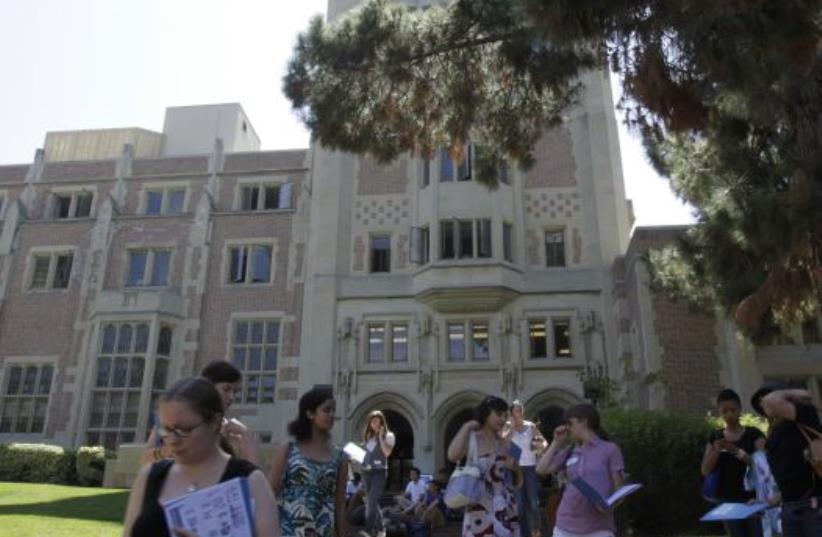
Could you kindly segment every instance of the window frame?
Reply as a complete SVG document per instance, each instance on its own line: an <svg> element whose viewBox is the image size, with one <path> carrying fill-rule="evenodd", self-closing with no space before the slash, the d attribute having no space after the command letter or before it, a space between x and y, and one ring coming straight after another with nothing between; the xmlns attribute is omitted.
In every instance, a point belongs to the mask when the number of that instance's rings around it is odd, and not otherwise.
<svg viewBox="0 0 822 537"><path fill-rule="evenodd" d="M392 272L392 255L391 255L393 247L392 241L393 237L391 233L371 233L369 236L369 274L388 274ZM378 262L377 251L375 248L375 243L379 240L387 240L388 248L384 250L379 251L388 253L382 257L387 257L387 265L381 268L376 266Z"/></svg>
<svg viewBox="0 0 822 537"><path fill-rule="evenodd" d="M439 221L440 236L439 261L485 260L494 259L493 218L446 218ZM480 230L487 221L486 227L488 242L488 255L481 255L481 239L483 234ZM462 239L468 239L462 235L464 231L470 231L471 245L470 256L465 250L465 243ZM449 242L453 255L445 256ZM452 237L450 242L445 238L450 227Z"/></svg>
<svg viewBox="0 0 822 537"><path fill-rule="evenodd" d="M580 358L577 321L573 311L555 311L547 313L540 312L530 313L525 316L526 324L524 349L526 353L525 360L531 364L546 363L550 364L573 362ZM569 355L558 355L557 350L557 344L555 332L557 323L567 322L568 338ZM534 324L541 324L544 328L545 356L535 356L532 335Z"/></svg>
<svg viewBox="0 0 822 537"><path fill-rule="evenodd" d="M489 364L494 362L494 350L490 318L478 317L468 318L449 318L444 320L444 343L445 347L444 358L444 363L449 365L472 364ZM455 358L451 352L451 326L460 327L462 336L462 358ZM478 357L476 353L477 341L475 337L477 326L485 326L485 341L487 357Z"/></svg>
<svg viewBox="0 0 822 537"><path fill-rule="evenodd" d="M72 246L54 246L50 247L37 247L31 248L27 258L25 276L23 279L23 290L27 293L62 292L68 292L72 286L72 277L75 273L76 253L76 249ZM71 258L67 280L66 287L55 287L59 258L68 256ZM49 265L46 277L45 285L41 287L34 287L34 278L36 274L37 259L49 257Z"/></svg>
<svg viewBox="0 0 822 537"><path fill-rule="evenodd" d="M411 361L411 320L403 318L392 318L390 319L369 319L364 322L364 338L366 342L364 349L363 362L366 366L393 365L408 365ZM398 360L395 355L397 343L394 330L398 327L405 327L405 344L404 359ZM380 345L381 353L377 358L371 353L372 349L371 340L372 329L381 331Z"/></svg>
<svg viewBox="0 0 822 537"><path fill-rule="evenodd" d="M504 221L502 231L503 253L503 260L510 263L515 263L514 227L512 223Z"/></svg>
<svg viewBox="0 0 822 537"><path fill-rule="evenodd" d="M554 228L547 228L543 230L543 241L544 263L545 268L552 269L562 269L568 267L568 259L566 229L553 227ZM550 264L552 259L549 256L549 243L548 241L549 235L558 236L562 238L561 247L561 263ZM560 243L554 242L553 246Z"/></svg>
<svg viewBox="0 0 822 537"><path fill-rule="evenodd" d="M159 183L156 182L144 184L140 192L140 200L138 210L138 214L142 216L155 217L173 217L183 215L189 213L189 208L191 192L191 186L190 182L165 182ZM170 211L172 194L176 192L183 192L182 208L178 211ZM149 195L159 193L161 197L159 212L148 212L149 208Z"/></svg>
<svg viewBox="0 0 822 537"><path fill-rule="evenodd" d="M242 374L242 385L239 398L235 400L235 405L242 405L252 407L277 404L277 390L281 381L279 375L279 367L283 360L285 324L286 320L281 314L270 314L266 312L242 313L232 314L229 324L228 351L226 360L240 370ZM273 377L273 387L270 401L264 401L264 379L268 377ZM266 369L266 350L270 347L276 348L274 369ZM259 347L260 369L249 369L251 357L251 350ZM252 340L253 334L252 327L253 323L262 323L261 341L257 343ZM245 341L237 342L237 328L240 323L246 324L246 334ZM268 341L269 324L276 324L277 328L276 341ZM250 385L253 376L256 382L256 401L249 401ZM242 364L238 364L236 352L239 347L243 348Z"/></svg>
<svg viewBox="0 0 822 537"><path fill-rule="evenodd" d="M227 240L224 244L221 284L225 287L270 286L275 282L276 272L276 263L277 249L276 240L260 239L245 239L241 240ZM244 277L243 281L233 281L232 276L232 250L239 248L246 248L251 253L255 247L268 248L270 253L269 260L269 270L268 281L263 282L257 281L253 281L252 277L253 273L253 256L247 254Z"/></svg>
<svg viewBox="0 0 822 537"><path fill-rule="evenodd" d="M129 289L152 288L156 289L161 288L167 288L171 286L172 276L172 270L174 258L174 248L169 245L152 245L148 246L128 246L126 249L126 259L125 268L123 276L123 288ZM146 252L146 260L142 276L140 283L130 284L131 266L132 255L139 252ZM165 283L159 284L152 283L156 266L157 253L168 253L168 265L166 271L166 279Z"/></svg>
<svg viewBox="0 0 822 537"><path fill-rule="evenodd" d="M45 435L50 416L51 398L59 371L56 357L10 357L3 366L0 378L0 435L8 435L12 436L25 435ZM24 417L27 421L25 431L17 431L18 423L21 417L20 413L22 400L31 400L31 406L29 415ZM36 368L33 391L29 393L23 393L26 370L31 368ZM15 394L8 393L12 372L15 368L21 370L18 389ZM9 404L14 400L14 413L11 417L11 422L7 431L2 431L2 423ZM42 418L42 427L38 431L32 430L36 422L38 402L43 403L45 408ZM50 378L47 392L43 393L40 390L43 374L45 368L50 368Z"/></svg>
<svg viewBox="0 0 822 537"><path fill-rule="evenodd" d="M93 186L85 186L83 187L55 187L50 190L46 215L48 219L56 221L63 220L75 220L92 219L96 217L95 205L95 201L97 197L97 188ZM67 214L63 217L57 215L56 211L58 207L57 201L62 198L63 199L68 198ZM79 198L90 198L88 204L88 214L80 215L77 214ZM2 215L2 211L0 211L0 216Z"/></svg>
<svg viewBox="0 0 822 537"><path fill-rule="evenodd" d="M237 180L235 187L235 193L233 206L233 210L237 212L247 213L274 212L294 209L294 181L268 178L263 179L257 178L242 178ZM256 207L252 208L244 208L244 193L247 188L258 188ZM266 208L266 198L265 193L266 189L271 187L276 188L276 194L277 208ZM287 207L281 204L284 189L287 189L288 196L287 201Z"/></svg>

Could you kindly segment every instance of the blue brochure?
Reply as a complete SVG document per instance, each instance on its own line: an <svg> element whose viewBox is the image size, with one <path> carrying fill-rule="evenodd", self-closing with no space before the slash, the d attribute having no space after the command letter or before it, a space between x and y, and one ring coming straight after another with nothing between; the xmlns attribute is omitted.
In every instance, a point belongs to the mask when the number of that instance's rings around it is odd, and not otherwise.
<svg viewBox="0 0 822 537"><path fill-rule="evenodd" d="M520 447L515 444L516 443L511 442L509 449L509 454L515 461L519 462L521 455L522 451Z"/></svg>
<svg viewBox="0 0 822 537"><path fill-rule="evenodd" d="M607 498L605 498L587 482L583 478L578 478L571 481L571 484L575 486L593 505L603 510L607 510L614 506L618 501L640 489L643 485L639 484L632 484L623 486L612 494Z"/></svg>
<svg viewBox="0 0 822 537"><path fill-rule="evenodd" d="M762 512L768 509L768 505L764 503L753 503L749 504L743 503L723 503L712 509L699 520L705 522L714 521L741 520L749 518Z"/></svg>

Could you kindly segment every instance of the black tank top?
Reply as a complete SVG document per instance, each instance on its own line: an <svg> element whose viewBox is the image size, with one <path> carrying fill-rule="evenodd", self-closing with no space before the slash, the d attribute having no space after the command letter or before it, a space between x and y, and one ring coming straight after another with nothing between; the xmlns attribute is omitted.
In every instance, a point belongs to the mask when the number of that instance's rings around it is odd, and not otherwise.
<svg viewBox="0 0 822 537"><path fill-rule="evenodd" d="M175 462L172 460L164 460L153 464L147 479L141 511L133 524L130 537L171 537L170 532L167 526L163 509L158 501L164 482L171 467ZM255 465L245 460L231 457L219 482L223 482L238 477L247 477L254 471L258 469Z"/></svg>

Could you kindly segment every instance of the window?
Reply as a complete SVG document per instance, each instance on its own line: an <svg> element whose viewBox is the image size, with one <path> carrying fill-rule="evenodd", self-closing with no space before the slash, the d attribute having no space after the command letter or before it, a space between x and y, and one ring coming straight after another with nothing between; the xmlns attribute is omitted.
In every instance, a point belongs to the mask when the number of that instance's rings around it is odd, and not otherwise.
<svg viewBox="0 0 822 537"><path fill-rule="evenodd" d="M393 362L408 362L408 325L404 324L395 324L391 323L391 335L392 345L391 358Z"/></svg>
<svg viewBox="0 0 822 537"><path fill-rule="evenodd" d="M144 214L149 215L172 215L184 213L185 207L186 189L181 187L170 187L147 190L145 196L145 207Z"/></svg>
<svg viewBox="0 0 822 537"><path fill-rule="evenodd" d="M492 247L491 224L491 219L481 219L476 221L477 241L477 257L482 258L488 258L492 257Z"/></svg>
<svg viewBox="0 0 822 537"><path fill-rule="evenodd" d="M144 250L133 250L129 252L129 264L126 287L143 286L163 286L168 285L169 269L171 251L166 249L150 249Z"/></svg>
<svg viewBox="0 0 822 537"><path fill-rule="evenodd" d="M7 369L5 382L0 400L0 433L40 433L44 432L47 408L53 379L54 369L52 365L9 365Z"/></svg>
<svg viewBox="0 0 822 537"><path fill-rule="evenodd" d="M471 151L469 146L463 146L459 161L453 160L449 148L441 148L439 152L439 178L440 182L466 181L470 181L472 177L472 166Z"/></svg>
<svg viewBox="0 0 822 537"><path fill-rule="evenodd" d="M449 361L465 361L465 330L464 323L448 323L447 327L448 339L448 357Z"/></svg>
<svg viewBox="0 0 822 537"><path fill-rule="evenodd" d="M448 343L448 350L447 354L448 360L453 362L476 361L488 361L490 357L489 333L487 321L457 321L447 323Z"/></svg>
<svg viewBox="0 0 822 537"><path fill-rule="evenodd" d="M564 230L555 230L553 231L546 231L545 236L546 262L547 267L565 267L565 251Z"/></svg>
<svg viewBox="0 0 822 537"><path fill-rule="evenodd" d="M491 219L479 219L477 220L445 220L440 222L441 232L441 244L440 259L453 259L457 256L461 259L470 258L487 258L492 257Z"/></svg>
<svg viewBox="0 0 822 537"><path fill-rule="evenodd" d="M236 320L233 325L232 348L231 362L243 372L242 389L237 402L248 404L261 404L274 403L278 360L281 344L280 340L281 328L279 320Z"/></svg>
<svg viewBox="0 0 822 537"><path fill-rule="evenodd" d="M473 359L479 361L489 359L489 340L488 323L476 323L472 322L471 325Z"/></svg>
<svg viewBox="0 0 822 537"><path fill-rule="evenodd" d="M558 358L568 358L572 357L570 330L570 319L556 319L552 321L554 348L554 356Z"/></svg>
<svg viewBox="0 0 822 537"><path fill-rule="evenodd" d="M5 197L2 195L0 195L0 220L2 220L4 215L4 211L3 210L5 206Z"/></svg>
<svg viewBox="0 0 822 537"><path fill-rule="evenodd" d="M455 222L451 221L443 221L441 224L441 246L440 259L454 259L456 250L455 243Z"/></svg>
<svg viewBox="0 0 822 537"><path fill-rule="evenodd" d="M91 404L86 439L87 444L104 446L108 449L115 449L120 443L134 442L141 403L141 394L146 366L149 338L149 323L107 323L102 327L100 344L91 396ZM163 326L159 333L157 354L167 356L169 351L172 332L171 327ZM159 392L165 385L165 374L167 370L167 359L163 359L152 380L152 392Z"/></svg>
<svg viewBox="0 0 822 537"><path fill-rule="evenodd" d="M509 262L514 263L513 242L513 226L508 223L503 223L503 251L504 259Z"/></svg>
<svg viewBox="0 0 822 537"><path fill-rule="evenodd" d="M228 283L236 284L251 283L269 283L271 279L271 267L272 247L269 245L243 245L229 248L229 274Z"/></svg>
<svg viewBox="0 0 822 537"><path fill-rule="evenodd" d="M430 185L431 169L431 161L425 158L422 163L423 170L422 183L422 188L426 187Z"/></svg>
<svg viewBox="0 0 822 537"><path fill-rule="evenodd" d="M533 319L529 321L530 359L559 358L573 358L571 334L571 319L566 317L545 319Z"/></svg>
<svg viewBox="0 0 822 537"><path fill-rule="evenodd" d="M386 322L379 323L370 323L368 326L368 345L366 361L370 363L399 362L408 362L408 323Z"/></svg>
<svg viewBox="0 0 822 537"><path fill-rule="evenodd" d="M371 273L386 272L390 272L391 262L391 239L390 235L371 236Z"/></svg>
<svg viewBox="0 0 822 537"><path fill-rule="evenodd" d="M542 320L538 321L529 321L530 357L533 358L547 358L547 337L545 321Z"/></svg>
<svg viewBox="0 0 822 537"><path fill-rule="evenodd" d="M240 190L240 198L239 209L243 211L254 211L284 209L291 208L291 195L292 187L291 183L273 184L244 184Z"/></svg>
<svg viewBox="0 0 822 537"><path fill-rule="evenodd" d="M53 194L52 203L52 217L56 219L83 218L90 218L93 198L93 193L84 191L75 192L57 193Z"/></svg>
<svg viewBox="0 0 822 537"><path fill-rule="evenodd" d="M411 251L410 256L411 262L420 265L424 265L430 263L430 242L429 227L412 227L411 234L411 240L410 247Z"/></svg>
<svg viewBox="0 0 822 537"><path fill-rule="evenodd" d="M64 252L60 253L54 252L49 253L35 254L33 257L33 267L29 287L29 289L35 290L40 289L65 289L69 287L73 261L73 254Z"/></svg>

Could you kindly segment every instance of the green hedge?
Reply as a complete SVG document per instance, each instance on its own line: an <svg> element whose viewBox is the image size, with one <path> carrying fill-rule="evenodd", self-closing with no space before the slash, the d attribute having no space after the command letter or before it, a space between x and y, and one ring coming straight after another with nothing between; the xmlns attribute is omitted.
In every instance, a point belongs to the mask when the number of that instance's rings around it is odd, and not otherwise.
<svg viewBox="0 0 822 537"><path fill-rule="evenodd" d="M70 485L101 486L105 467L106 451L101 447L82 447L77 450L67 449L60 446L41 444L14 444L4 445L0 444L0 481L15 482L48 483Z"/></svg>
<svg viewBox="0 0 822 537"><path fill-rule="evenodd" d="M603 410L602 421L608 434L622 449L629 481L643 483L643 489L630 498L618 511L619 525L623 528L630 526L635 534L646 536L662 536L680 534L699 526L699 517L709 509L709 505L701 498L701 483L700 466L706 440L713 426L709 421L702 417L668 412L620 409Z"/></svg>

